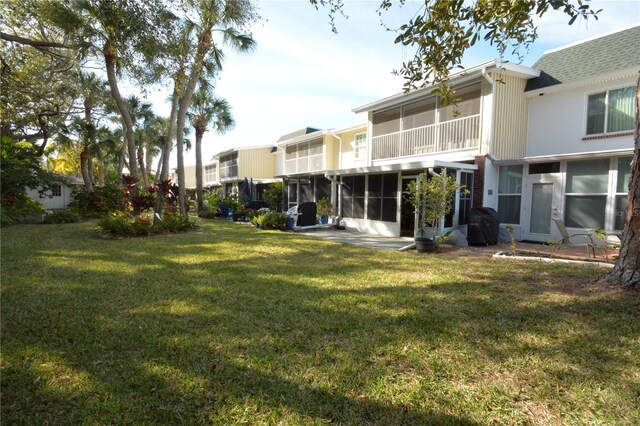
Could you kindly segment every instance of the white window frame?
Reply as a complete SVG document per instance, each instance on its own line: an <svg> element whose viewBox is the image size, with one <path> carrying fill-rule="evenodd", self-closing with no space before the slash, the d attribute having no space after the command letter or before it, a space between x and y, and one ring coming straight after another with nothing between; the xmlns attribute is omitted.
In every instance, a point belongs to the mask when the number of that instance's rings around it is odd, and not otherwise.
<svg viewBox="0 0 640 426"><path fill-rule="evenodd" d="M518 219L518 223L511 223L511 225L515 225L519 226L522 225L522 218L523 194L525 182L525 176L528 172L528 165L526 168L524 164L510 164L506 165L502 165L499 167L498 174L497 197L498 207L500 204L500 197L506 197L504 196L512 197L516 197L516 196L520 198L520 211ZM521 191L518 193L500 193L500 169L504 167L511 167L514 166L521 166Z"/></svg>
<svg viewBox="0 0 640 426"><path fill-rule="evenodd" d="M285 172L286 174L315 172L318 171L325 170L325 146L324 139L315 139L303 142L286 146L284 149ZM311 145L317 143L320 142L322 147L322 152L320 153L311 155ZM316 159L320 159L320 166L317 168L312 167ZM301 151L306 147L307 155L300 155ZM288 154L287 149L291 149L294 151L289 153ZM290 154L290 158L286 156ZM304 165L303 168L299 166Z"/></svg>
<svg viewBox="0 0 640 426"><path fill-rule="evenodd" d="M215 182L217 179L217 164L212 164L205 166L205 179L204 179L206 183Z"/></svg>
<svg viewBox="0 0 640 426"><path fill-rule="evenodd" d="M55 184L50 187L51 192L51 196L54 197L62 197L62 185L60 184Z"/></svg>
<svg viewBox="0 0 640 426"><path fill-rule="evenodd" d="M586 137L590 137L608 135L622 134L634 131L633 130L633 126L631 129L618 131L614 132L607 132L609 114L608 113L609 97L609 93L616 90L623 89L631 87L636 87L632 84L626 84L615 87L612 87L607 89L594 91L586 93L584 101L585 102L584 115L584 132ZM603 127L603 132L599 133L587 133L588 129L589 107L589 97L596 95L601 94L605 92L605 117Z"/></svg>
<svg viewBox="0 0 640 426"><path fill-rule="evenodd" d="M220 176L221 179L232 179L238 177L238 153L233 153L224 156L220 158L219 164ZM235 173L231 173L233 170L235 166ZM235 154L235 158L233 157Z"/></svg>
<svg viewBox="0 0 640 426"><path fill-rule="evenodd" d="M354 151L354 160L366 160L368 155L367 148L367 135L366 131L361 133L354 134L354 138L352 143Z"/></svg>

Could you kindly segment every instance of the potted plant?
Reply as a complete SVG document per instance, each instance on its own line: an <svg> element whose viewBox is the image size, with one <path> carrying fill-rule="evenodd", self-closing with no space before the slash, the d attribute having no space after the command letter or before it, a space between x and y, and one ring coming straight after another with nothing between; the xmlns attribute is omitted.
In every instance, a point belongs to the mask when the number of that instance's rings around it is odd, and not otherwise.
<svg viewBox="0 0 640 426"><path fill-rule="evenodd" d="M421 252L434 251L436 247L436 233L439 228L439 222L442 217L451 212L456 192L460 189L465 189L458 185L454 176L448 176L444 171L440 174L435 173L430 177L425 173L420 174L415 181L410 183L405 194L406 199L415 207L417 216L415 240L416 246L416 251Z"/></svg>
<svg viewBox="0 0 640 426"><path fill-rule="evenodd" d="M320 224L327 224L329 216L333 213L333 210L331 202L328 197L324 197L317 201L317 212L320 217Z"/></svg>

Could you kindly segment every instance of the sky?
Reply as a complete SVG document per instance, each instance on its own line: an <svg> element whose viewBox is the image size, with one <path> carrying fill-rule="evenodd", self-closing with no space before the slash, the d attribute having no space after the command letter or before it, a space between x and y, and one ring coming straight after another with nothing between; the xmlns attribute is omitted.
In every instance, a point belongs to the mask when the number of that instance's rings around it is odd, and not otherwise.
<svg viewBox="0 0 640 426"><path fill-rule="evenodd" d="M221 75L215 84L215 96L226 98L230 102L236 125L233 130L223 135L207 131L203 139L203 161L208 162L214 154L231 148L274 144L280 136L308 126L323 129L338 129L366 123L366 115L352 113L352 108L401 92L403 81L401 77L393 75L392 70L401 68L402 62L412 57L413 48L394 44L395 33L386 28L397 28L413 16L423 1L407 1L404 7L396 8L380 17L376 11L380 1L365 1L345 0L346 18L336 17L337 35L331 31L327 9L316 10L307 0L263 0L258 2L261 21L250 30L258 45L252 53L227 52ZM559 12L550 12L537 22L539 37L521 63L530 67L545 51L640 23L640 0L593 0L589 3L594 10L602 9L597 20L577 21L569 27L567 16ZM497 58L498 54L494 47L481 43L468 50L463 59L463 66L470 67ZM159 89L148 96L157 114L168 116L167 89ZM193 149L185 154L185 165L195 164L195 153ZM175 166L175 150L171 162Z"/></svg>

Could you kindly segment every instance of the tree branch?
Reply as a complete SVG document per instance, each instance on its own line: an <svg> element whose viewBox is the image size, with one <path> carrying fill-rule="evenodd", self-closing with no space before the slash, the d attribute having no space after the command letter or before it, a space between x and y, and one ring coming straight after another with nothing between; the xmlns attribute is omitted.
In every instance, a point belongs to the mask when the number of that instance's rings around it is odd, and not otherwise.
<svg viewBox="0 0 640 426"><path fill-rule="evenodd" d="M39 40L35 40L15 35L11 35L0 31L0 38L7 41L14 42L21 44L32 46L38 48L56 48L73 49L73 47L62 43L56 42Z"/></svg>

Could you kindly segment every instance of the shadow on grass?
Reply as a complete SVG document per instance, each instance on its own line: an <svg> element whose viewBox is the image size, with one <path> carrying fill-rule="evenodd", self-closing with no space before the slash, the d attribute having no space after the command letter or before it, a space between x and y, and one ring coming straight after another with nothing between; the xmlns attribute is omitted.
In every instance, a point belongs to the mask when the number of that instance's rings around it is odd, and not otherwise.
<svg viewBox="0 0 640 426"><path fill-rule="evenodd" d="M294 423L333 422L352 424L473 424L488 407L475 405L463 396L427 392L434 383L446 390L461 368L469 375L482 375L484 363L505 367L513 359L552 359L547 370L561 388L596 378L604 386L620 386L621 373L637 362L631 350L640 333L634 321L639 304L614 295L599 297L570 297L556 294L567 275L592 280L591 271L527 266L514 274L512 265L483 265L483 261L429 259L392 252L378 252L294 235L259 232L227 225L201 233L151 239L89 242L77 236L57 245L55 238L19 248L10 257L11 265L3 265L3 347L2 402L4 419L27 423L95 421L132 422L250 422L277 423L281 416ZM378 382L387 383L412 371L415 384L405 391L377 390ZM453 347L461 348L460 358L476 359L468 364L437 358ZM530 286L519 281L547 280L549 287Z"/></svg>

